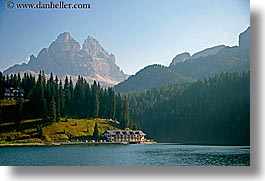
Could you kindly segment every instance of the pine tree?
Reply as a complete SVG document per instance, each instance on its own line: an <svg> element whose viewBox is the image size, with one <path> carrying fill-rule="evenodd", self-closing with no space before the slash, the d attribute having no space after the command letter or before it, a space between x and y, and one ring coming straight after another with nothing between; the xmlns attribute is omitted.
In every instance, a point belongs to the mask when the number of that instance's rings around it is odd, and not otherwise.
<svg viewBox="0 0 265 181"><path fill-rule="evenodd" d="M56 101L56 122L60 122L61 113L60 112L60 106L61 108L60 104L60 100L58 98Z"/></svg>
<svg viewBox="0 0 265 181"><path fill-rule="evenodd" d="M129 117L129 112L128 101L126 97L125 97L123 101L122 108L122 113L121 124L121 128L124 129L131 126L130 120Z"/></svg>
<svg viewBox="0 0 265 181"><path fill-rule="evenodd" d="M108 105L109 113L108 117L112 118L113 119L115 118L116 114L116 100L114 91L110 88L108 88L108 103L109 101Z"/></svg>
<svg viewBox="0 0 265 181"><path fill-rule="evenodd" d="M94 83L92 87L92 114L94 118L97 118L99 114L99 88L95 80Z"/></svg>
<svg viewBox="0 0 265 181"><path fill-rule="evenodd" d="M60 108L59 108L61 116L62 115L64 115L64 108L65 104L64 93L61 79L59 85L59 100Z"/></svg>
<svg viewBox="0 0 265 181"><path fill-rule="evenodd" d="M16 126L19 126L21 124L23 113L23 100L21 96L20 95L17 101L16 108L16 118L17 116L16 121Z"/></svg>
<svg viewBox="0 0 265 181"><path fill-rule="evenodd" d="M99 130L98 129L98 125L96 121L94 128L93 135L93 139L96 140L100 139Z"/></svg>
<svg viewBox="0 0 265 181"><path fill-rule="evenodd" d="M81 77L79 76L75 87L74 90L73 100L73 104L75 108L77 108L79 109L76 109L75 114L77 116L81 116L82 112L83 95L82 85L83 83Z"/></svg>
<svg viewBox="0 0 265 181"><path fill-rule="evenodd" d="M44 137L43 128L41 124L38 124L37 127L38 137L41 139L45 138Z"/></svg>
<svg viewBox="0 0 265 181"><path fill-rule="evenodd" d="M4 95L5 82L5 78L0 70L0 99L3 99Z"/></svg>
<svg viewBox="0 0 265 181"><path fill-rule="evenodd" d="M37 83L36 88L37 86L35 96L34 98L35 104L33 108L37 109L37 114L41 115L42 117L42 118L46 119L47 117L47 102L45 96L45 88L46 83L45 79L44 72L40 72Z"/></svg>
<svg viewBox="0 0 265 181"><path fill-rule="evenodd" d="M75 109L73 107L73 96L74 88L73 83L71 78L70 76L69 90L69 99L70 97L69 101L70 100L68 108L69 110L69 114L72 114L74 112L71 110Z"/></svg>
<svg viewBox="0 0 265 181"><path fill-rule="evenodd" d="M115 119L121 122L122 118L122 101L121 96L119 93L116 97L116 110Z"/></svg>
<svg viewBox="0 0 265 181"><path fill-rule="evenodd" d="M61 111L61 106L60 102L61 104L61 99L59 93L59 88L58 83L59 81L57 75L55 79L55 85L53 82L55 89L55 94L56 110L56 122L59 122L60 120L61 114L60 109Z"/></svg>
<svg viewBox="0 0 265 181"><path fill-rule="evenodd" d="M104 91L105 90L100 90L99 95L99 117L105 118L109 117L107 116L109 111L107 105L108 103L106 90Z"/></svg>
<svg viewBox="0 0 265 181"><path fill-rule="evenodd" d="M0 131L1 133L1 128L3 120L3 115L1 101L0 104Z"/></svg>
<svg viewBox="0 0 265 181"><path fill-rule="evenodd" d="M85 108L84 112L87 114L85 116L88 118L92 117L92 112L91 114L92 110L92 101L91 96L92 98L91 93L92 95L91 90L89 83L88 85L87 83L87 87L86 85L85 90L84 101L86 104L85 103Z"/></svg>
<svg viewBox="0 0 265 181"><path fill-rule="evenodd" d="M50 113L51 121L54 122L56 121L56 112L57 114L56 109L56 104L54 98L55 97L52 97L50 103Z"/></svg>
<svg viewBox="0 0 265 181"><path fill-rule="evenodd" d="M70 112L70 104L71 100L70 93L69 84L68 77L66 76L64 84L64 90L63 88L64 96L64 101L65 101L64 105L65 103L64 108L64 112L63 110L64 115L68 116Z"/></svg>

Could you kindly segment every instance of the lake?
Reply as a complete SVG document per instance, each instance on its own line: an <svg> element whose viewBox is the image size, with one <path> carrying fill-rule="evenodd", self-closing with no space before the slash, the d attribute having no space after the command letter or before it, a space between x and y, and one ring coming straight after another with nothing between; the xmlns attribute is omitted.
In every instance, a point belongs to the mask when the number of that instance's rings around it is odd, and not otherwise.
<svg viewBox="0 0 265 181"><path fill-rule="evenodd" d="M166 144L143 145L137 144L135 145L109 145L87 146L50 146L16 147L0 147L0 165L9 166L210 166L214 165L219 166L250 166L250 146L210 146L188 145Z"/></svg>

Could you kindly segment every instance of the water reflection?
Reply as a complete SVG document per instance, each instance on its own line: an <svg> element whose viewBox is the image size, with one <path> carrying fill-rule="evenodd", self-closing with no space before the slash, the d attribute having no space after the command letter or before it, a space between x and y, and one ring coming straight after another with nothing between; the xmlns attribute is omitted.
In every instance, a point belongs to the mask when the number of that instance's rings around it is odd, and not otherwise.
<svg viewBox="0 0 265 181"><path fill-rule="evenodd" d="M91 166L210 166L214 165L219 166L250 166L250 147L236 146L207 146L189 145L167 144L157 144L155 145L132 145L110 146L69 146L61 147L63 146L55 147L12 147L0 148L0 165L57 165L66 166L70 165Z"/></svg>

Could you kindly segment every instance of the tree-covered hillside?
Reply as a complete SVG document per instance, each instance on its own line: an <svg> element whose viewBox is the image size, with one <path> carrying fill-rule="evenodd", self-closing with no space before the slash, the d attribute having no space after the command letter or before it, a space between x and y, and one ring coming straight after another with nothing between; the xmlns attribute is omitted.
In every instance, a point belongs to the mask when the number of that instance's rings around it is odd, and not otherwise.
<svg viewBox="0 0 265 181"><path fill-rule="evenodd" d="M177 73L173 71L167 67L160 65L154 64L156 65L152 65L148 66L141 70L135 75L131 76L125 81L120 83L113 88L114 91L122 93L129 92L134 92L138 91L152 89L150 88L160 87L178 82L179 83L191 82L193 80L189 77L186 77Z"/></svg>
<svg viewBox="0 0 265 181"><path fill-rule="evenodd" d="M154 89L141 93L129 94L129 100L130 114L133 120L140 123L143 130L151 137L162 142L175 142L186 143L209 144L250 145L250 73L222 73L212 78L203 79L185 86L176 84Z"/></svg>

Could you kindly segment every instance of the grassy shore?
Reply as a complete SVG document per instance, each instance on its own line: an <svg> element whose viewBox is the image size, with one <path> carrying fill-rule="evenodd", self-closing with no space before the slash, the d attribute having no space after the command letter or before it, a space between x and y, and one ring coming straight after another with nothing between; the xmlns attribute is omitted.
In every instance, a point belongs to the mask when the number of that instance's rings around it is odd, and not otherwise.
<svg viewBox="0 0 265 181"><path fill-rule="evenodd" d="M100 135L106 130L114 130L119 128L119 123L116 121L108 119L97 118L95 119L83 119L61 118L60 122L47 124L40 119L23 120L20 126L16 128L14 123L6 123L1 125L0 144L6 144L21 143L19 144L28 143L42 143L67 142L72 141L77 142L81 140L87 140L92 139L94 128L95 122L97 122ZM9 129L3 129L7 127Z"/></svg>

